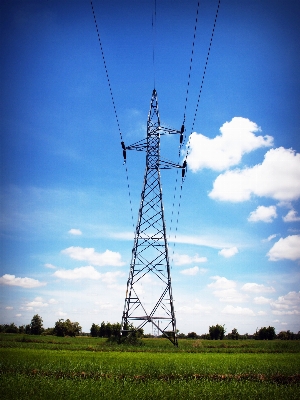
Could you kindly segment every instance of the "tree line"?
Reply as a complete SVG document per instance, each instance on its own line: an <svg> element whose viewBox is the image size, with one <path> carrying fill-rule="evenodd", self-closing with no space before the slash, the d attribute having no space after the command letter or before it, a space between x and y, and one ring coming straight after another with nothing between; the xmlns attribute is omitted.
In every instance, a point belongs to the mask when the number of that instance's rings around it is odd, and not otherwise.
<svg viewBox="0 0 300 400"><path fill-rule="evenodd" d="M43 334L47 335L54 335L62 337L67 336L71 336L73 337L82 334L82 328L78 322L71 322L70 319L64 320L65 319L60 319L56 322L54 327L50 328L44 329L43 324L43 319L37 314L33 316L30 324L24 325L18 327L13 323L0 325L0 332L5 333L15 333L26 334L39 335Z"/></svg>
<svg viewBox="0 0 300 400"><path fill-rule="evenodd" d="M243 335L239 334L236 328L226 335L225 325L218 325L209 326L209 332L205 334L199 335L195 332L190 332L187 334L177 332L177 337L180 339L201 339L218 340L229 339L233 340L244 339L269 340L277 339L286 340L300 340L300 331L297 333L290 332L290 330L279 332L277 335L274 327L262 327L256 330L255 334L250 335L247 333ZM60 319L56 321L54 327L45 329L44 330L42 317L37 314L33 316L30 324L24 325L18 327L13 323L0 325L0 333L14 333L38 335L54 335L62 337L66 336L70 336L74 337L82 334L82 328L78 322L73 322L68 319ZM90 329L89 335L93 337L111 338L120 336L121 323L111 323L102 321L100 325L93 323ZM151 334L144 334L143 328L135 331L134 337L153 337ZM132 324L125 329L134 329Z"/></svg>

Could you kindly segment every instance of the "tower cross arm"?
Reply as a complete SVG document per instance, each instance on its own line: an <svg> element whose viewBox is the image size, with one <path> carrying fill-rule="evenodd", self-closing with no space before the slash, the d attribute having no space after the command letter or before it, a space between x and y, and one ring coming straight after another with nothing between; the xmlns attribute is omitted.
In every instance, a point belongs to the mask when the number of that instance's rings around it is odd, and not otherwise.
<svg viewBox="0 0 300 400"><path fill-rule="evenodd" d="M173 162L169 160L164 159L160 159L159 164L160 168L163 169L179 168L180 169L185 168L185 165L181 165Z"/></svg>

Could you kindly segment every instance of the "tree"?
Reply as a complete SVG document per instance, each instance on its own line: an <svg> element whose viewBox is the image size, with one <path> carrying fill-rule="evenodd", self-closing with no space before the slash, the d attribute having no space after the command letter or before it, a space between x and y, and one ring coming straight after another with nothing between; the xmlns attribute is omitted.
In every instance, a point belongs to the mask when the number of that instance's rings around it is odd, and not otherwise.
<svg viewBox="0 0 300 400"><path fill-rule="evenodd" d="M224 325L222 326L218 324L217 325L209 327L209 331L210 337L212 340L221 340L223 339L225 334L225 330Z"/></svg>
<svg viewBox="0 0 300 400"><path fill-rule="evenodd" d="M17 326L13 323L9 324L9 325L7 324L1 325L0 330L0 332L9 333L19 333L19 330Z"/></svg>
<svg viewBox="0 0 300 400"><path fill-rule="evenodd" d="M30 328L30 333L34 335L40 335L43 331L43 321L41 317L37 314L35 315L34 315L31 321Z"/></svg>
<svg viewBox="0 0 300 400"><path fill-rule="evenodd" d="M193 339L197 339L198 336L196 332L190 332L187 334L187 338Z"/></svg>
<svg viewBox="0 0 300 400"><path fill-rule="evenodd" d="M260 328L258 332L257 330L254 336L256 338L254 339L265 340L271 340L275 339L276 335L275 330L275 328L270 326L268 328L264 327Z"/></svg>
<svg viewBox="0 0 300 400"><path fill-rule="evenodd" d="M236 328L233 328L231 333L228 334L228 338L234 340L238 340L240 336Z"/></svg>
<svg viewBox="0 0 300 400"><path fill-rule="evenodd" d="M92 337L96 337L99 336L100 330L100 329L99 325L97 325L93 323L91 327L90 332Z"/></svg>
<svg viewBox="0 0 300 400"><path fill-rule="evenodd" d="M59 319L55 324L54 330L54 334L56 334L56 336L64 337L65 336L73 336L73 337L81 333L82 328L81 327L78 322L71 322L68 318L65 322L64 319Z"/></svg>

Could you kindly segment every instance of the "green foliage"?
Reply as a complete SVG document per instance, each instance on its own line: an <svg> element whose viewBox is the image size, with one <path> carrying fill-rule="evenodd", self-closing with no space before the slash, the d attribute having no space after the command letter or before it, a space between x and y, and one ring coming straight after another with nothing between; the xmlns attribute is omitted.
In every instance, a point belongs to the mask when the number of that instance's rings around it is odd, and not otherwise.
<svg viewBox="0 0 300 400"><path fill-rule="evenodd" d="M71 322L68 318L65 322L64 319L59 319L55 324L55 326L53 330L53 333L57 336L61 337L68 336L75 337L75 336L80 334L82 329L78 322Z"/></svg>
<svg viewBox="0 0 300 400"><path fill-rule="evenodd" d="M198 336L196 332L190 332L187 334L187 338L192 339L196 339Z"/></svg>
<svg viewBox="0 0 300 400"><path fill-rule="evenodd" d="M34 335L41 335L41 334L43 331L43 321L41 317L37 314L35 315L34 315L31 321L30 326L30 333Z"/></svg>
<svg viewBox="0 0 300 400"><path fill-rule="evenodd" d="M19 331L18 327L13 323L9 324L6 324L0 325L0 332L5 333L18 333Z"/></svg>
<svg viewBox="0 0 300 400"><path fill-rule="evenodd" d="M225 334L225 329L223 324L222 326L218 324L214 326L210 326L209 329L210 338L213 340L221 340L223 339Z"/></svg>
<svg viewBox="0 0 300 400"><path fill-rule="evenodd" d="M258 332L257 330L255 334L255 339L262 340L272 340L276 338L275 328L270 326L268 328L264 327L260 328Z"/></svg>
<svg viewBox="0 0 300 400"><path fill-rule="evenodd" d="M286 330L288 331L281 331L277 336L278 339L283 340L299 340L300 338L300 332L297 333L299 334L296 334L292 332L289 331L291 330Z"/></svg>
<svg viewBox="0 0 300 400"><path fill-rule="evenodd" d="M232 329L232 332L227 335L228 339L234 340L238 340L240 337L240 336L236 328Z"/></svg>
<svg viewBox="0 0 300 400"><path fill-rule="evenodd" d="M118 337L120 336L121 325L120 323L116 323L112 324L108 322L106 324L103 320L100 326L93 323L90 329L91 336L94 337L101 337L105 338Z"/></svg>

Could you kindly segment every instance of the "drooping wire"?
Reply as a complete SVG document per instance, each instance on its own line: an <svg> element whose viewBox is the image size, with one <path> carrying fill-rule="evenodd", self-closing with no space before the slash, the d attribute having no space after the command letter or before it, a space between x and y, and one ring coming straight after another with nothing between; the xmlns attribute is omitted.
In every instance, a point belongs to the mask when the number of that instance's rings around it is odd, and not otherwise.
<svg viewBox="0 0 300 400"><path fill-rule="evenodd" d="M189 93L190 84L192 67L193 63L194 49L195 45L199 11L200 1L197 2L195 23L192 43L192 47L190 61L188 76L186 92L183 120L182 126L185 132L186 113ZM181 183L179 193L178 205L177 216L175 224L175 228L173 248L171 260L171 264L173 264L177 234L179 218L182 193L182 181ZM172 207L171 218L170 231L169 238L170 240L174 214L176 199L177 189L179 178L179 170L177 170L174 194ZM185 141L185 138L180 140L179 151L179 160L178 164L180 163L181 151L183 145Z"/></svg>
<svg viewBox="0 0 300 400"><path fill-rule="evenodd" d="M200 1L198 1L196 12L196 17L194 29L193 39L192 44L192 48L190 62L188 77L187 87L186 92L185 104L184 108L183 125L185 125L186 117L186 112L188 99L190 83L191 74L193 59L195 43L197 26L198 22L198 17Z"/></svg>
<svg viewBox="0 0 300 400"><path fill-rule="evenodd" d="M112 88L110 81L108 70L105 57L101 39L94 9L93 1L91 0L90 2L92 10L95 25L97 33L98 40L100 47L103 62L107 80L108 85L111 99L113 106L115 116L120 137L121 144L124 143L123 140L123 136L121 130L118 116L114 98ZM131 195L129 182L129 178L128 171L126 163L124 163L126 172L127 185L129 197L129 201L130 205L133 228L135 228L133 214Z"/></svg>
<svg viewBox="0 0 300 400"><path fill-rule="evenodd" d="M220 5L221 0L218 0L218 3L215 16L214 23L208 49L206 60L203 73L194 116L191 130L191 134L193 132L198 110L201 95L208 63L209 56L211 51L212 43L215 31L217 19L219 11ZM193 40L192 45L192 52L190 62L186 95L184 110L183 126L185 126L189 89L194 50L199 9L199 1L198 1L196 13L196 19L195 23ZM183 184L186 178L187 168L185 174L180 186L177 216L176 222L173 248L171 260L171 266L173 263L177 234L181 202L182 196L182 192ZM175 200L176 196L176 192L178 181L178 170L177 172L174 196L173 200L171 220L171 225L174 217ZM190 147L190 139L191 135L189 135L189 139L186 148L185 158L184 162L187 163L187 158L189 153ZM179 152L180 156L181 147L180 145ZM183 143L185 142L186 138L184 138Z"/></svg>
<svg viewBox="0 0 300 400"><path fill-rule="evenodd" d="M189 154L190 146L190 140L192 132L193 133L199 105L200 100L204 83L204 81L207 69L208 62L211 50L212 44L213 39L215 31L217 19L219 11L221 0L218 0L218 3L214 21L214 23L210 40L207 54L203 73L200 87L197 101L194 116L192 125L191 129L191 133L189 136L189 139L186 148L187 148L185 156L185 160L187 160Z"/></svg>

